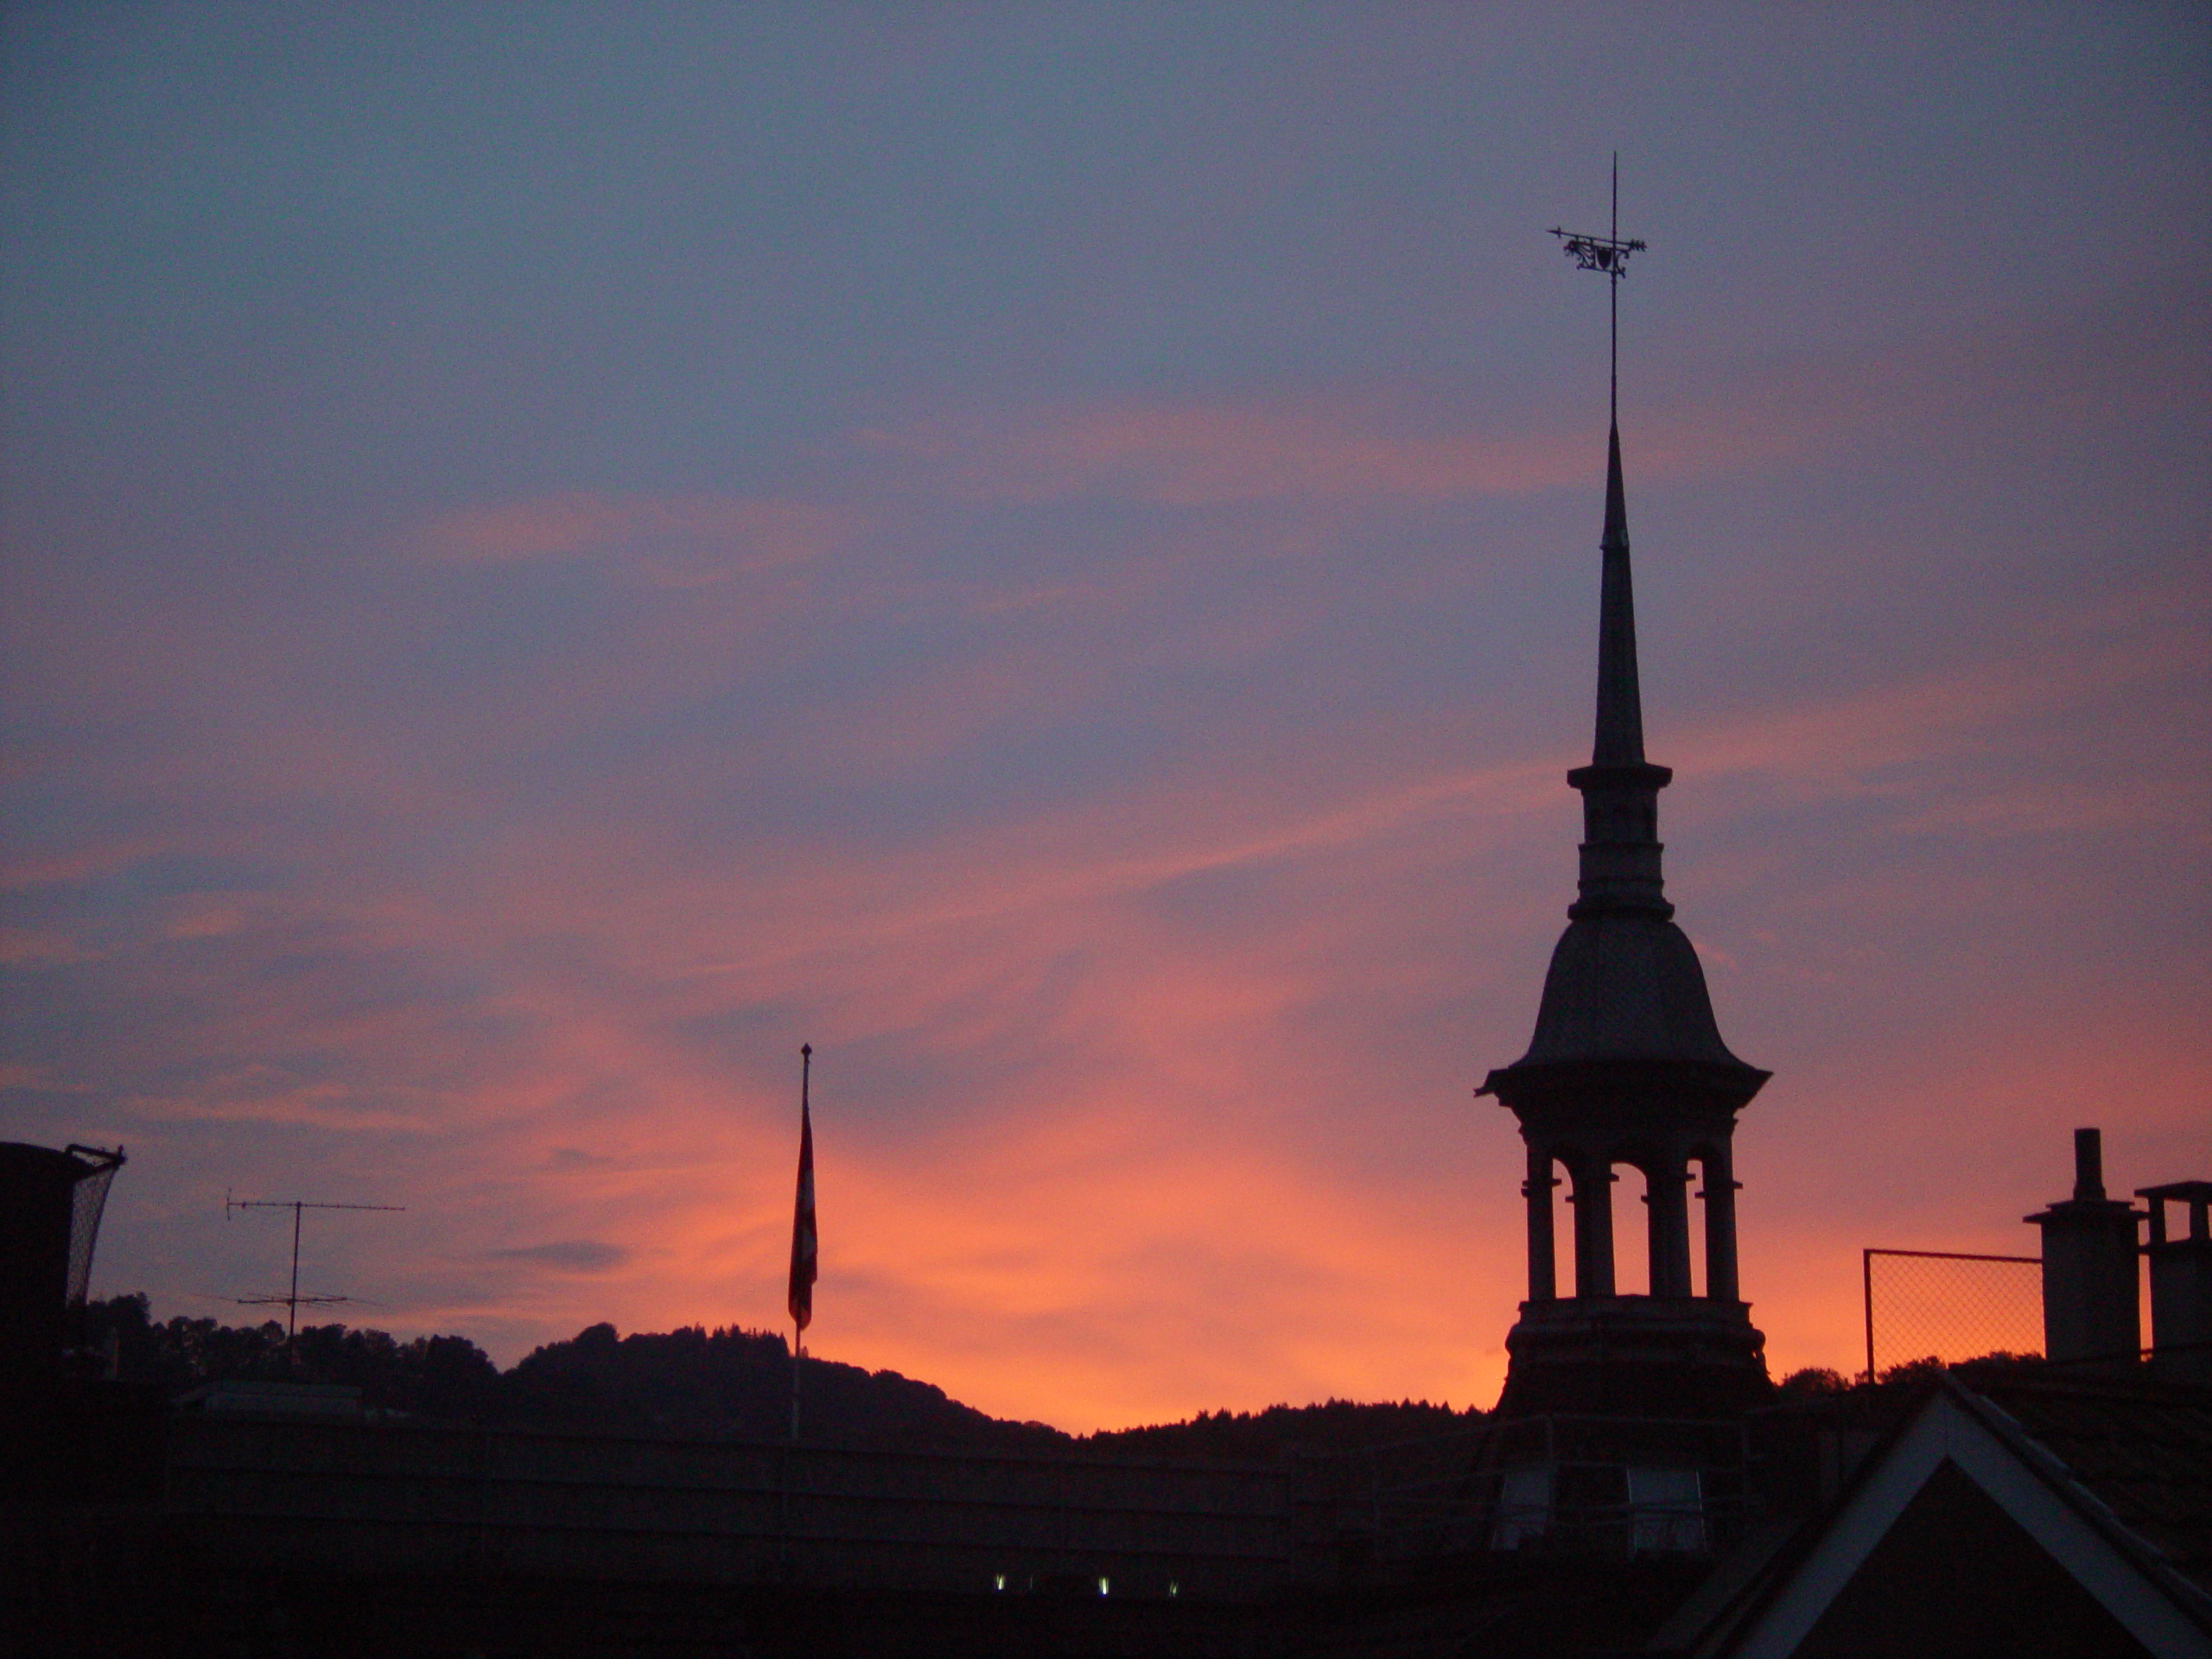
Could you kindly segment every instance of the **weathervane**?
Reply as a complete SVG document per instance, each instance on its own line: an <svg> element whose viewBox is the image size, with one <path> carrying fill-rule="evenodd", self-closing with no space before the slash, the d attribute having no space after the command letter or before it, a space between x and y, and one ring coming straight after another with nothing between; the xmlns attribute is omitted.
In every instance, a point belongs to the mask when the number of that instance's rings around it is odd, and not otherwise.
<svg viewBox="0 0 2212 1659"><path fill-rule="evenodd" d="M1609 287L1610 411L1614 424L1618 425L1618 283L1624 275L1630 255L1647 250L1643 239L1622 240L1618 235L1618 171L1617 150L1612 156L1611 194L1611 230L1609 235L1567 232L1555 226L1549 232L1561 238L1563 252L1581 270L1599 271L1607 276Z"/></svg>

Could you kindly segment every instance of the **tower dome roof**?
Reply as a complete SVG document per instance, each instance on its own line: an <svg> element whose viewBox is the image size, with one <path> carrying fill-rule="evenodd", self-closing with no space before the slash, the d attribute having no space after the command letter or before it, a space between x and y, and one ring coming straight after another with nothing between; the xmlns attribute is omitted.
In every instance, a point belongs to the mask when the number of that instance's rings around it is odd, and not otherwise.
<svg viewBox="0 0 2212 1659"><path fill-rule="evenodd" d="M1554 949L1530 1048L1516 1065L1539 1065L1580 1060L1660 1060L1687 1061L1750 1069L1727 1049L1718 1029L1700 961L1688 938L1673 921L1650 914L1602 912L1574 918Z"/></svg>

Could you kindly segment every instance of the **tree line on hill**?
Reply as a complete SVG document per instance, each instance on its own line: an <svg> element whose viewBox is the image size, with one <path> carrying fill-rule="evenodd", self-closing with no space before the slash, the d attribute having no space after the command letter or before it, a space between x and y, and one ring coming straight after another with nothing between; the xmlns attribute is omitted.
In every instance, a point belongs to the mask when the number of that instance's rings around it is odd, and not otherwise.
<svg viewBox="0 0 2212 1659"><path fill-rule="evenodd" d="M122 1295L85 1306L84 1348L113 1357L115 1376L179 1395L211 1382L283 1382L357 1387L365 1408L412 1417L517 1427L711 1439L778 1440L790 1431L791 1353L782 1335L734 1327L620 1335L611 1324L594 1325L570 1339L542 1345L504 1372L474 1344L457 1335L399 1339L380 1331L334 1325L302 1326L289 1344L279 1322L236 1327L182 1316L155 1321L144 1295ZM1075 1437L1042 1423L996 1420L918 1380L807 1356L800 1379L804 1430L809 1440L847 1445L1249 1462L1304 1453L1321 1454L1471 1429L1484 1414L1419 1402L1274 1406L1255 1413L1205 1412L1190 1421Z"/></svg>

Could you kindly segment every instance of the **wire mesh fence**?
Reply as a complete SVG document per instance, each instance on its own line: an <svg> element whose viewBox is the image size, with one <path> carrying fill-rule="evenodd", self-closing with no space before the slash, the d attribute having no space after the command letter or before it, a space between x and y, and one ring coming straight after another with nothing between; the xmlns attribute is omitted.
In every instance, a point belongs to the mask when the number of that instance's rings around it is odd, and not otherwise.
<svg viewBox="0 0 2212 1659"><path fill-rule="evenodd" d="M1951 1363L1991 1353L2041 1354L2043 1347L2041 1258L1870 1249L1863 1252L1867 1376L1870 1379L1895 1366L1925 1358Z"/></svg>
<svg viewBox="0 0 2212 1659"><path fill-rule="evenodd" d="M86 1299L97 1237L109 1187L124 1160L119 1148L114 1151L71 1144L66 1151L80 1170L72 1193L72 1211L67 1265L67 1299L71 1305L81 1305Z"/></svg>

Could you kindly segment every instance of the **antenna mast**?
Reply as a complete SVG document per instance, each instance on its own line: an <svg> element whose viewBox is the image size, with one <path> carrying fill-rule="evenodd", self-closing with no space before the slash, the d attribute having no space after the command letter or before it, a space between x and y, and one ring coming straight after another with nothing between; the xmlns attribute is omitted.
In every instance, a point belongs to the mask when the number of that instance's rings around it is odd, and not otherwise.
<svg viewBox="0 0 2212 1659"><path fill-rule="evenodd" d="M298 1287L302 1213L305 1210L404 1211L404 1206L304 1201L262 1201L233 1199L226 1192L224 1217L228 1220L233 1210L289 1210L294 1215L291 1255L289 1291L285 1296L260 1296L233 1299L241 1306L287 1306L288 1313L286 1343L288 1356L293 1348L296 1328L296 1314L299 1306L320 1306L348 1303L359 1300L346 1295L300 1295Z"/></svg>
<svg viewBox="0 0 2212 1659"><path fill-rule="evenodd" d="M1640 239L1623 240L1618 234L1618 171L1617 150L1612 156L1611 181L1611 228L1607 235L1569 232L1555 226L1549 232L1562 239L1562 251L1581 270L1599 271L1609 278L1609 414L1611 425L1618 427L1618 289L1631 255L1646 250L1646 243Z"/></svg>

